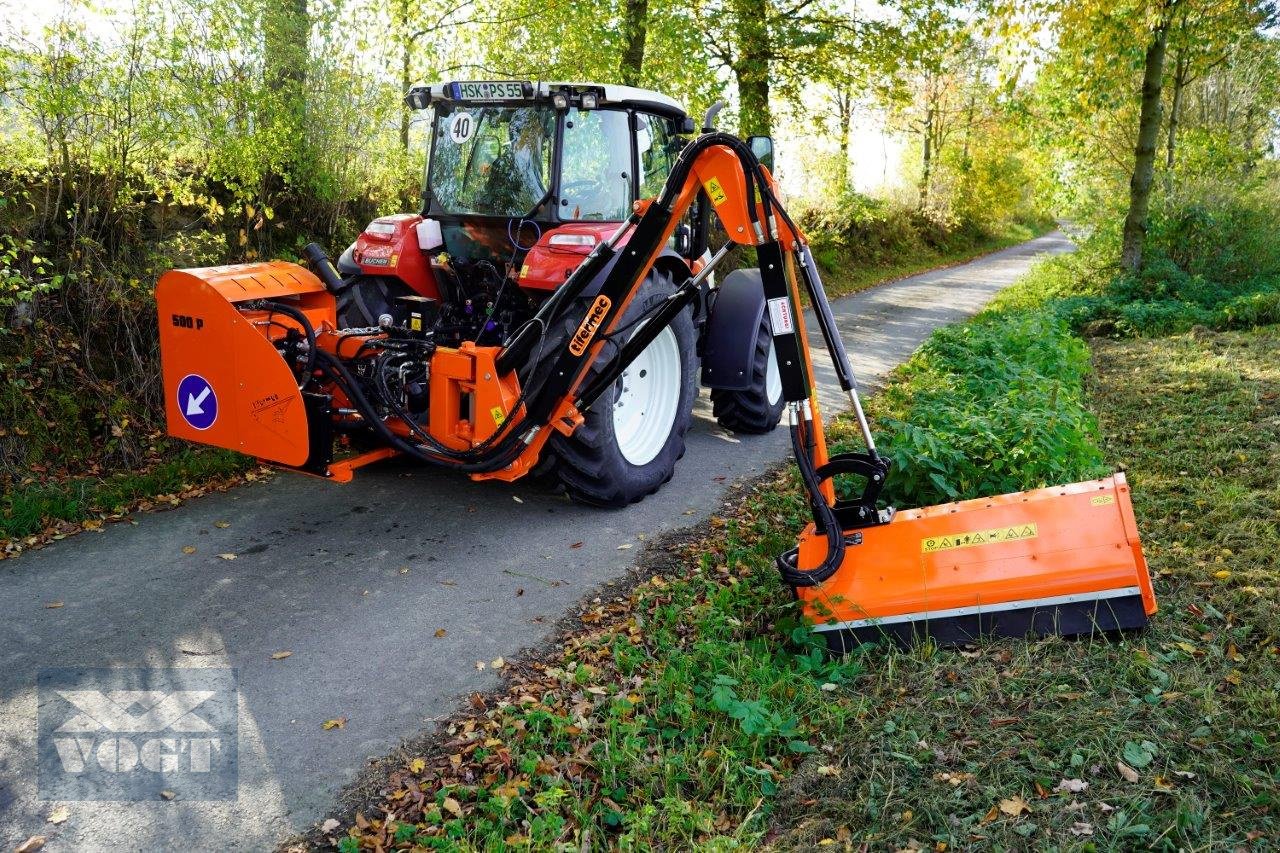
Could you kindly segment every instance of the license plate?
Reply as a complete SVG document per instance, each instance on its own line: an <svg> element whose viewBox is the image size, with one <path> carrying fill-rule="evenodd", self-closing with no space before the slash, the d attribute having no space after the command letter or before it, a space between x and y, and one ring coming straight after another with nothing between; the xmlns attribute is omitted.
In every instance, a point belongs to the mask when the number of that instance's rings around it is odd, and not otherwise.
<svg viewBox="0 0 1280 853"><path fill-rule="evenodd" d="M531 84L526 81L467 81L452 83L454 99L479 101L490 100L522 100L526 97L525 92L527 87L531 88Z"/></svg>

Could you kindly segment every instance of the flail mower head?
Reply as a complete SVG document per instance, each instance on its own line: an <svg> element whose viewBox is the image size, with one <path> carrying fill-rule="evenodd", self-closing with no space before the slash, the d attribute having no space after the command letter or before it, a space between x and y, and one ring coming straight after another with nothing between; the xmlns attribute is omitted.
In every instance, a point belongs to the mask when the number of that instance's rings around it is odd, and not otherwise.
<svg viewBox="0 0 1280 853"><path fill-rule="evenodd" d="M1076 636L1141 628L1157 607L1123 473L1103 479L897 512L886 522L847 531L844 563L825 583L797 589L805 610L832 650L847 651L862 643L886 638L903 644L927 636L942 644L964 643L985 636ZM819 566L825 554L826 540L811 524L801 537L799 565Z"/></svg>

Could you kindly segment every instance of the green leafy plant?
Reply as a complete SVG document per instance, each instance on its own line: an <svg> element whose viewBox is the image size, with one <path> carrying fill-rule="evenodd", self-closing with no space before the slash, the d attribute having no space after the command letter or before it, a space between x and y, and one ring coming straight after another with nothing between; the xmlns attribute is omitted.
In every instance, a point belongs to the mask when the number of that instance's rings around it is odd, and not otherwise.
<svg viewBox="0 0 1280 853"><path fill-rule="evenodd" d="M899 379L873 404L883 433L877 443L894 463L885 492L886 499L897 506L917 506L1014 491L1099 476L1106 471L1098 444L1096 422L1083 405L1083 381L1089 370L1088 350L1063 321L1045 312L990 313L969 323L937 331L899 372Z"/></svg>

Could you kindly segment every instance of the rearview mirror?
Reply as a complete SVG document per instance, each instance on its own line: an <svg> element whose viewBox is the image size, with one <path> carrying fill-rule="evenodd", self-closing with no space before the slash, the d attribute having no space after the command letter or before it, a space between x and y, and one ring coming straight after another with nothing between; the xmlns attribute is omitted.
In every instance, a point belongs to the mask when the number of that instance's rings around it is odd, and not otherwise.
<svg viewBox="0 0 1280 853"><path fill-rule="evenodd" d="M774 150L772 137L767 136L752 136L748 138L747 142L752 152L760 162L763 165L772 173L774 169Z"/></svg>

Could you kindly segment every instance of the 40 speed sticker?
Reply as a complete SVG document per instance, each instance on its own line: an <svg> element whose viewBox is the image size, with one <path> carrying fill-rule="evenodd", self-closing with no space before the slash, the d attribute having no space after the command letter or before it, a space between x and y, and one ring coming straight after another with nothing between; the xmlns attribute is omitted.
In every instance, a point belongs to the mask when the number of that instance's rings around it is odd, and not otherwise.
<svg viewBox="0 0 1280 853"><path fill-rule="evenodd" d="M933 537L926 537L921 540L923 553L933 553L946 550L992 544L1004 543L1035 538L1039 535L1037 524L1024 524L985 530L964 532Z"/></svg>

